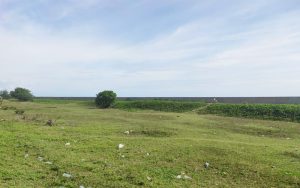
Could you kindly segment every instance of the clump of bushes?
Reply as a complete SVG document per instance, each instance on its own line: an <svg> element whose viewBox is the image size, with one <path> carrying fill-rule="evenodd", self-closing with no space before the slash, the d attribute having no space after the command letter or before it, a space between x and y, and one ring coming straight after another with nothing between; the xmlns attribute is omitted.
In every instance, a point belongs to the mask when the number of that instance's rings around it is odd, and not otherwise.
<svg viewBox="0 0 300 188"><path fill-rule="evenodd" d="M125 109L129 110L132 109L137 109L154 110L158 111L175 112L184 112L191 111L200 107L205 106L205 102L199 102L179 101L174 101L154 100L138 100L136 101L117 101L115 105L114 104L114 108Z"/></svg>
<svg viewBox="0 0 300 188"><path fill-rule="evenodd" d="M282 120L289 121L300 122L300 105L296 105L274 104L211 104L206 107L199 110L200 115L201 114L215 114L236 117L255 118L259 119Z"/></svg>
<svg viewBox="0 0 300 188"><path fill-rule="evenodd" d="M23 115L25 111L23 110L15 110L15 113L18 115Z"/></svg>
<svg viewBox="0 0 300 188"><path fill-rule="evenodd" d="M107 108L113 105L116 99L117 95L112 91L107 90L105 91L99 92L96 96L95 103L97 107L103 108Z"/></svg>
<svg viewBox="0 0 300 188"><path fill-rule="evenodd" d="M6 90L0 90L0 98L4 99L8 99L11 98L11 97L8 91Z"/></svg>
<svg viewBox="0 0 300 188"><path fill-rule="evenodd" d="M34 96L32 95L31 91L25 88L18 87L16 88L12 91L8 92L7 90L0 90L0 98L5 99L15 98L16 99L20 101L32 101Z"/></svg>
<svg viewBox="0 0 300 188"><path fill-rule="evenodd" d="M14 98L19 100L20 101L31 101L33 100L33 96L30 90L23 88L17 87L19 88L15 88L15 90L10 92L10 96Z"/></svg>

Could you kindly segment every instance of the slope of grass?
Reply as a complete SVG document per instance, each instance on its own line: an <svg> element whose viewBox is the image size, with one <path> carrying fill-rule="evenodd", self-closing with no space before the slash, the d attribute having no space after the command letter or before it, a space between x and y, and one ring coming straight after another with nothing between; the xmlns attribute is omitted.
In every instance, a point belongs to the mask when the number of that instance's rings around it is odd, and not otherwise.
<svg viewBox="0 0 300 188"><path fill-rule="evenodd" d="M3 105L25 110L24 115L17 115L12 109L0 110L0 187L77 187L81 185L85 187L245 187L300 187L300 123L254 120L208 115L199 115L192 113L171 113L152 111L137 111L131 112L114 109L105 110L95 109L91 106L79 103L33 102L26 102L22 103L5 101ZM175 178L183 172L193 179L187 180ZM54 120L55 125L51 127L44 125L48 119ZM125 145L121 150L116 147L121 143ZM64 173L71 174L71 178L63 177ZM210 164L207 169L203 166L206 161ZM123 133L130 130L129 134Z"/></svg>

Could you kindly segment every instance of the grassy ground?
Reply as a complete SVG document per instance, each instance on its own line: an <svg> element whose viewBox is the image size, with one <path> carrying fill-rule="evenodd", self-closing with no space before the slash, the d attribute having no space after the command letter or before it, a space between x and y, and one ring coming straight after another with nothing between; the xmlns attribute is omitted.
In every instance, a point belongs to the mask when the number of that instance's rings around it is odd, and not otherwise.
<svg viewBox="0 0 300 188"><path fill-rule="evenodd" d="M0 187L77 187L81 186L88 187L300 187L300 123L268 121L234 118L209 115L199 115L195 113L172 113L148 111L135 111L131 112L114 109L106 110L95 109L90 103L71 101L67 102L50 100L31 103L6 102L1 106L14 107L25 111L24 115L16 115L12 107L0 112ZM183 172L192 179L187 180L175 178ZM48 119L55 120L55 125L51 127L44 125ZM121 143L125 145L121 150L116 147ZM203 166L206 161L210 164L207 169ZM63 173L69 174L73 177L63 177ZM131 134L124 134L124 131L132 130Z"/></svg>

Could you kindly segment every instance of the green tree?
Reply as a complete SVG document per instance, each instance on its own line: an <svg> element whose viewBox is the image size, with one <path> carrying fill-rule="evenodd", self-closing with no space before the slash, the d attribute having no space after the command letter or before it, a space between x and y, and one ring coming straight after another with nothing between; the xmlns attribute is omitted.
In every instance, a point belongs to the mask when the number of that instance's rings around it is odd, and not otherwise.
<svg viewBox="0 0 300 188"><path fill-rule="evenodd" d="M109 91L108 90L100 92L96 95L96 97L95 101L96 105L97 106L101 108L107 108L111 106L115 101L117 96L113 91Z"/></svg>
<svg viewBox="0 0 300 188"><path fill-rule="evenodd" d="M25 88L23 88L17 87L19 88L15 88L15 90L10 92L11 97L18 99L20 101L29 101L33 100L33 94L32 96L31 91Z"/></svg>
<svg viewBox="0 0 300 188"><path fill-rule="evenodd" d="M8 91L6 90L1 90L0 92L0 96L4 99L9 99L11 97Z"/></svg>

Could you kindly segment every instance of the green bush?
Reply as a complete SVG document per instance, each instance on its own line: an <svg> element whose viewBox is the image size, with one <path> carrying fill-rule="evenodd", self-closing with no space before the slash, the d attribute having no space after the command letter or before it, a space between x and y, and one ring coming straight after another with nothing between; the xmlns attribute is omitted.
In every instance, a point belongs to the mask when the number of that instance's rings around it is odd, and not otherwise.
<svg viewBox="0 0 300 188"><path fill-rule="evenodd" d="M23 88L17 87L19 88L15 88L15 90L10 92L11 97L12 97L19 100L20 101L32 101L33 99L33 95L32 95L30 90Z"/></svg>
<svg viewBox="0 0 300 188"><path fill-rule="evenodd" d="M0 93L0 97L2 97L4 99L9 99L11 97L8 91L6 90L1 90Z"/></svg>
<svg viewBox="0 0 300 188"><path fill-rule="evenodd" d="M175 112L184 112L191 111L205 105L205 103L201 102L195 102L177 101L173 101L153 100L137 100L135 101L117 101L117 102L114 106L114 108L125 109L137 109L154 110L158 111Z"/></svg>
<svg viewBox="0 0 300 188"><path fill-rule="evenodd" d="M200 110L199 111L200 114L216 114L235 117L239 117L254 118L261 119L280 120L300 122L300 105L268 104L222 104L218 103L220 104L211 104L204 108Z"/></svg>
<svg viewBox="0 0 300 188"><path fill-rule="evenodd" d="M97 107L103 108L107 108L111 106L115 101L117 96L113 91L109 91L105 90L107 91L103 91L97 94L96 97L95 102Z"/></svg>

